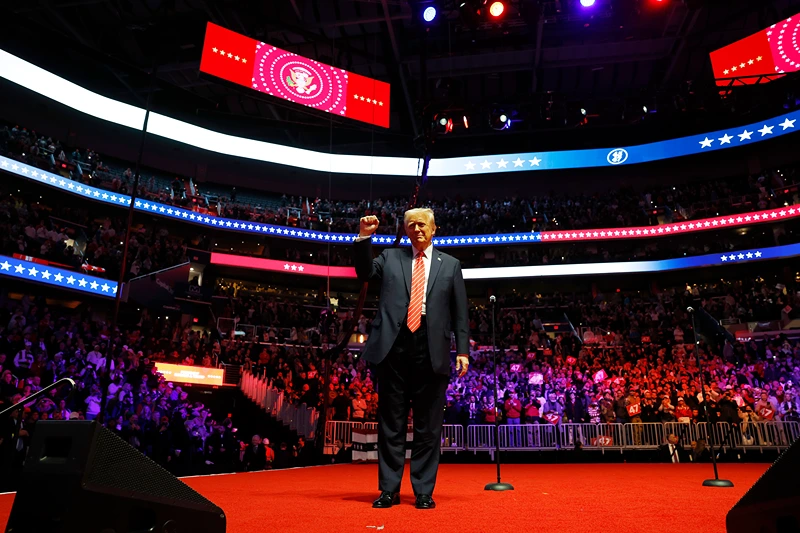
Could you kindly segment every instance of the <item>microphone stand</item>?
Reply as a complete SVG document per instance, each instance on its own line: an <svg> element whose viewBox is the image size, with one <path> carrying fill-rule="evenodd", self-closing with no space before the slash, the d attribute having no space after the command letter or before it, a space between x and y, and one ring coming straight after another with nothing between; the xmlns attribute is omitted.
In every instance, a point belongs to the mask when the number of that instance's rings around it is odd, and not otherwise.
<svg viewBox="0 0 800 533"><path fill-rule="evenodd" d="M702 400L707 424L711 424L709 413L708 404L705 392L705 387L703 370L699 356L699 342L697 338L697 331L695 321L695 309L689 306L687 310L691 316L692 322L692 330L694 342L694 350L697 363L700 380ZM735 485L729 480L719 478L717 464L714 450L713 437L713 430L708 432L707 436L714 472L714 479L707 479L703 481L702 485L708 487L716 487L721 488L732 487Z"/></svg>
<svg viewBox="0 0 800 533"><path fill-rule="evenodd" d="M495 451L495 458L497 473L497 483L487 483L484 490L499 491L515 490L511 484L501 482L499 432L499 423L497 414L498 390L498 374L497 357L495 335L495 316L496 298L493 294L490 298L492 321L492 341L493 361L494 383L493 391L494 397L494 429Z"/></svg>
<svg viewBox="0 0 800 533"><path fill-rule="evenodd" d="M47 386L28 397L9 407L0 412L0 420L9 415L15 410L21 408L26 404L30 403L47 394L51 390L60 387L61 385L68 384L74 389L75 383L71 378L63 378L58 381Z"/></svg>

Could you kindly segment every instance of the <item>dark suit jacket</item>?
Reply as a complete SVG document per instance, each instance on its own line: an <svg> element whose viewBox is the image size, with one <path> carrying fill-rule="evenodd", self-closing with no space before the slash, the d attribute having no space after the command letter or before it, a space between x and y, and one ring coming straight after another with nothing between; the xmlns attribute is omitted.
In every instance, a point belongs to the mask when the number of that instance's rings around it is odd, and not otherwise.
<svg viewBox="0 0 800 533"><path fill-rule="evenodd" d="M360 281L381 280L379 309L362 354L366 361L378 364L384 359L395 342L407 313L410 300L413 252L413 247L384 249L378 257L373 258L370 238L354 243L356 273ZM468 301L460 263L457 259L433 247L426 297L426 318L428 330L428 344L434 372L449 376L451 367L450 356L451 331L455 333L457 354L469 355L469 334Z"/></svg>

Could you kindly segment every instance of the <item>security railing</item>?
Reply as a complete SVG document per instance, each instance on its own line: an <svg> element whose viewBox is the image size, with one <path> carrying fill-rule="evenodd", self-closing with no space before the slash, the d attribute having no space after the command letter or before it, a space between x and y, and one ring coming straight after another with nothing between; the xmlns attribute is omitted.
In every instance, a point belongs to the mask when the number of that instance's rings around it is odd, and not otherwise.
<svg viewBox="0 0 800 533"><path fill-rule="evenodd" d="M298 406L292 404L285 396L284 392L273 387L270 382L263 377L255 375L249 372L245 372L242 377L240 387L244 394L276 419L297 432L297 434L309 439L314 439L318 418L317 410L302 404Z"/></svg>
<svg viewBox="0 0 800 533"><path fill-rule="evenodd" d="M666 443L669 436L673 434L687 447L699 440L709 441L709 437L713 438L712 444L723 451L734 449L745 451L758 450L784 450L800 437L800 422L771 421L742 424L731 424L726 422L708 423L670 423L584 424L564 423L556 425L544 424L499 425L498 431L501 451L542 451L564 449L573 449L579 446L587 450L611 451L640 450L654 450ZM473 425L445 424L442 433L442 452L451 451L495 452L495 430L493 425ZM325 445L332 448L338 440L346 447L352 445L352 429L377 430L377 422L354 422L328 421L326 426Z"/></svg>

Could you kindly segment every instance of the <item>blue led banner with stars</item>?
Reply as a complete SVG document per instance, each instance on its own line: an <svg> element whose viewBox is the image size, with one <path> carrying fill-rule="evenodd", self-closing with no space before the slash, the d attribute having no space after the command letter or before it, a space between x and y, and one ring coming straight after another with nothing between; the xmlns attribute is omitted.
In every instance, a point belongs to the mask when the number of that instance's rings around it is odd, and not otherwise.
<svg viewBox="0 0 800 533"><path fill-rule="evenodd" d="M538 170L553 170L628 165L651 162L742 146L770 139L796 131L796 123L800 115L800 110L761 122L714 132L629 147L541 152L464 157L430 160L429 176L477 175L504 172L516 172Z"/></svg>
<svg viewBox="0 0 800 533"><path fill-rule="evenodd" d="M117 282L73 271L40 264L7 256L0 256L0 276L8 276L31 282L50 285L65 289L73 290L111 298L115 297L117 290Z"/></svg>

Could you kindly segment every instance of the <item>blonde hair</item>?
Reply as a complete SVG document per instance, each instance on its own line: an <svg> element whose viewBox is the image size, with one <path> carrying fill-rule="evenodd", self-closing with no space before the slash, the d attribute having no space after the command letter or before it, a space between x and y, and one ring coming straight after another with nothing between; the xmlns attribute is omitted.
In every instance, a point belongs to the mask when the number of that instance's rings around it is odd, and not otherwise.
<svg viewBox="0 0 800 533"><path fill-rule="evenodd" d="M431 224L435 227L434 211L429 208L413 208L405 211L404 216L404 225L407 225L409 218L414 215L421 214L426 214Z"/></svg>

